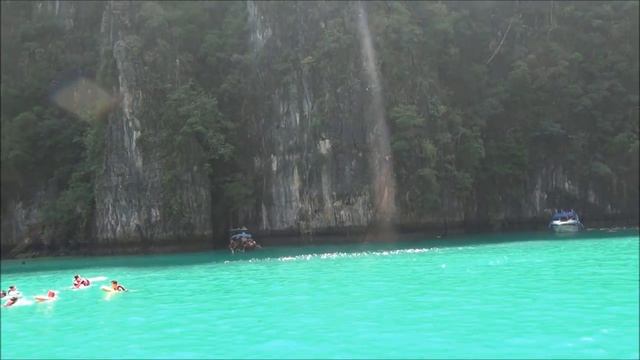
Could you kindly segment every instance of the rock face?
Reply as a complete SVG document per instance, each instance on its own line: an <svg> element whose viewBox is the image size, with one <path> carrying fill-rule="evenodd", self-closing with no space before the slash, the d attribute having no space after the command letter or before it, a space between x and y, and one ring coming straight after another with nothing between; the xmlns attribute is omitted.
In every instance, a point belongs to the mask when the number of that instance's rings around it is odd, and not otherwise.
<svg viewBox="0 0 640 360"><path fill-rule="evenodd" d="M296 22L296 29L288 29L267 14L262 13L261 7L267 4L248 2L252 49L256 58L267 59L256 63L256 82L262 96L254 133L260 147L255 159L256 169L262 184L255 222L260 230L292 231L307 234L323 229L367 226L374 217L371 188L372 183L367 155L370 146L367 140L368 126L363 114L365 93L357 64L360 59L354 59L354 69L345 69L355 75L341 84L330 84L326 77L301 63L295 65L285 76L289 81L281 81L273 75L272 62L277 61L279 45L282 40L277 37L295 34L294 43L298 44L297 52L304 53L305 41L309 32L320 28L310 30L309 25ZM318 104L320 99L330 97L340 98L334 107Z"/></svg>
<svg viewBox="0 0 640 360"><path fill-rule="evenodd" d="M3 216L2 221L2 250L3 256L14 256L19 254L23 250L28 247L35 249L41 250L44 245L47 245L48 240L46 228L42 225L41 221L42 211L46 204L51 199L51 195L43 191L38 191L30 201L25 201L11 202L8 206L10 210L8 216Z"/></svg>
<svg viewBox="0 0 640 360"><path fill-rule="evenodd" d="M311 107L309 99L313 97L305 86L306 80L303 72L295 85L277 90L268 103L272 107L258 123L262 139L262 150L256 162L263 181L259 223L259 227L264 230L299 230L304 233L323 228L367 225L372 218L373 212L369 188L370 183L365 174L369 171L365 153L367 144L365 128L347 113L333 121L331 128L325 128L323 136L315 137L310 132ZM302 103L294 95L299 92L304 93ZM341 148L336 149L335 143L340 144Z"/></svg>
<svg viewBox="0 0 640 360"><path fill-rule="evenodd" d="M367 74L367 64L366 51L359 52L357 6L344 6L343 12L332 10L333 14L323 18L321 5L314 8L317 13L312 14L311 7L287 7L292 13L274 12L274 6L264 3L248 1L248 9L251 46L255 60L255 85L262 97L255 120L254 138L260 145L255 157L255 165L261 187L256 208L248 210L244 219L263 231L290 231L308 234L329 229L368 226L378 221L376 212L376 172L384 168L372 153L384 148L377 126L377 118L384 109L372 111L375 107L374 96L379 89ZM615 212L615 207L596 197L587 184L580 184L563 168L542 166L526 183L528 196L516 202L504 198L498 210L485 209L481 193L476 195L475 204L465 205L463 199L451 198L446 200L446 209L428 214L413 213L405 209L398 209L396 224L403 225L438 224L446 221L453 223L483 223L493 219L494 225L510 219L520 220L546 218L557 204L578 204L583 211L602 214ZM320 72L312 64L319 60L307 55L323 45L316 35L328 31L327 24L344 15L354 39L348 47L327 56L350 56L353 60L349 67L339 69L342 76ZM298 61L282 72L273 64L282 61L282 53L288 51L298 55Z"/></svg>
<svg viewBox="0 0 640 360"><path fill-rule="evenodd" d="M256 103L251 105L248 133L253 163L248 165L256 180L255 202L240 209L239 224L267 233L287 232L306 235L353 228L364 228L379 220L376 208L376 171L380 170L380 162L371 153L389 145L378 138L375 117L385 109L381 101L378 110L372 105L372 94L385 88L373 84L366 74L367 65L360 48L356 14L352 5L322 3L273 6L267 2L247 1L247 9L253 90ZM163 158L158 137L158 102L165 98L149 87L150 77L168 83L171 76L190 69L178 69L178 58L161 59L162 70L141 54L140 11L143 6L155 6L147 2L107 1L104 5L97 47L101 48L100 68L106 69L114 106L104 120L104 153L95 181L95 209L90 237L92 242L102 246L121 245L139 246L172 245L185 242L208 243L213 238L212 184L201 162L189 159L203 159L202 152L196 145L184 147L180 164L169 164ZM464 206L462 199L447 199L446 211L420 214L397 208L397 224L426 224L448 222L480 222L495 219L546 217L553 206L566 200L582 206L576 210L614 214L622 201L607 199L586 184L578 183L566 170L559 167L542 167L527 180L527 197L511 203L503 201L497 210L486 209L480 193ZM42 209L57 195L55 190L35 189L33 199L8 202L2 216L2 247L47 240L41 222ZM32 3L36 12L64 18L65 31L78 31L83 2L65 1L41 1ZM343 35L329 41L320 37L331 26L343 26L336 33ZM167 182L168 172L178 173L178 178ZM342 56L337 67L331 60ZM385 94L376 94L384 100Z"/></svg>
<svg viewBox="0 0 640 360"><path fill-rule="evenodd" d="M134 30L139 4L127 2L111 1L105 6L101 32L103 44L103 61L115 63L117 80L114 92L119 98L118 108L109 115L106 127L104 164L96 182L96 236L99 243L119 242L148 243L153 244L183 239L196 240L209 238L211 233L211 196L208 178L202 169L195 167L185 168L179 181L169 190L163 183L163 175L167 170L158 155L158 151L142 151L140 136L154 131L152 112L147 111L150 106L145 87L145 70L136 49L140 42ZM180 206L181 218L167 216L169 205L162 195L168 192L172 194L169 201Z"/></svg>
<svg viewBox="0 0 640 360"><path fill-rule="evenodd" d="M62 19L65 26L65 30L69 31L73 29L75 22L76 7L77 3L73 1L56 0L54 1L38 1L34 4L36 14L43 15L53 17L58 17Z"/></svg>

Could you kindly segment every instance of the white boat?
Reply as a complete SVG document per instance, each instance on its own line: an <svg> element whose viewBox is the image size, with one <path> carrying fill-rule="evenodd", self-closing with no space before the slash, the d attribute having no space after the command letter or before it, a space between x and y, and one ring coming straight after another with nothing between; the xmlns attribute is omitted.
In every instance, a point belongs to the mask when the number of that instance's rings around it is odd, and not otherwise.
<svg viewBox="0 0 640 360"><path fill-rule="evenodd" d="M573 210L567 211L562 210L556 212L553 216L548 226L551 230L557 233L573 232L577 232L583 230L584 228L583 224L580 221L578 214Z"/></svg>

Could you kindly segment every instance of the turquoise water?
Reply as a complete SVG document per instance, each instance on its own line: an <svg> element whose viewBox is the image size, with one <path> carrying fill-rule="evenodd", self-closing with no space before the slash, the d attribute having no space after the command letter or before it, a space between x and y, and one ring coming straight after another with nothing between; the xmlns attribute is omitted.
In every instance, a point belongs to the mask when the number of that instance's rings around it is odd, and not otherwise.
<svg viewBox="0 0 640 360"><path fill-rule="evenodd" d="M158 256L115 257L16 261L2 261L1 288L14 284L29 298L55 288L61 292L57 302L1 309L1 358L412 358L639 358L639 242L637 230L612 232L586 232L577 237L555 237L545 234L509 234L379 245L318 246L299 248L273 248L251 254L230 255L223 252ZM117 279L132 291L109 296L97 286L79 291L68 290L75 272L87 277L104 276Z"/></svg>

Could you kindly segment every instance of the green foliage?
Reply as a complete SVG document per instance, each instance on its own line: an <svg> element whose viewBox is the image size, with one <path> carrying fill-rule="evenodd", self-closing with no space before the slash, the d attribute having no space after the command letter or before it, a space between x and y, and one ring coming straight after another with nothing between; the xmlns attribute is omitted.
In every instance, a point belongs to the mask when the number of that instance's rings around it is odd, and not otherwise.
<svg viewBox="0 0 640 360"><path fill-rule="evenodd" d="M184 174L190 172L194 166L206 169L210 177L223 176L215 173L213 167L215 163L229 161L234 152L234 148L229 139L234 128L232 123L226 121L218 109L217 101L192 81L177 88L169 94L160 118L160 138L156 151L160 150L164 163L165 170L163 181L164 188L163 195L165 208L172 219L181 219L182 206L180 197L174 191Z"/></svg>
<svg viewBox="0 0 640 360"><path fill-rule="evenodd" d="M448 214L453 204L460 204L468 214L495 216L504 208L517 209L531 192L531 177L545 169L563 169L573 179L624 210L637 211L639 129L638 2L432 2L399 1L393 2L365 2L381 79L401 206L413 214ZM299 122L309 128L310 143L328 135L335 153L355 142L344 129L357 127L365 87L354 2L256 2L263 26L269 26L271 37L260 51L251 51L247 4L243 2L208 2L144 1L135 4L125 42L135 60L136 79L144 87L142 149L162 162L168 207L179 217L182 205L172 191L191 168L206 168L218 206L232 211L255 202L258 193L252 160L259 150L251 136L262 129L260 123L275 106L267 100L274 92L296 98L309 89L309 112ZM102 169L105 152L105 114L83 121L48 102L56 86L79 75L95 78L107 91L118 90L118 70L110 47L101 48L102 1L77 3L73 27L69 30L64 18L37 11L35 3L2 1L2 107L2 209L12 200L27 200L35 191L51 187L58 195L46 211L46 221L65 230L66 236L79 238L91 215L94 180ZM569 201L569 195L559 192L556 197Z"/></svg>
<svg viewBox="0 0 640 360"><path fill-rule="evenodd" d="M217 100L190 81L189 83L178 88L168 96L165 108L162 112L161 122L163 127L162 134L162 145L167 154L177 154L188 155L187 159L176 159L182 161L193 160L194 152L186 152L180 150L188 146L194 141L199 145L199 150L202 154L202 161L206 162L229 159L233 151L232 145L227 142L227 136L233 128L233 124L225 120L217 108Z"/></svg>
<svg viewBox="0 0 640 360"><path fill-rule="evenodd" d="M404 199L404 206L415 211L435 209L440 205L439 199L440 195L440 181L436 167L438 149L428 135L425 118L418 115L416 106L402 104L392 109L389 116L393 125L394 133L391 142L391 147L394 155L397 177L402 189L407 189Z"/></svg>
<svg viewBox="0 0 640 360"><path fill-rule="evenodd" d="M379 53L393 135L392 145L400 187L405 191L438 181L442 199L451 198L466 203L467 208L515 209L531 190L530 174L539 174L542 168L563 168L574 181L598 189L600 196L623 206L628 196L638 199L637 155L638 105L638 3L629 2L576 4L557 2L509 2L494 6L478 4L446 2L397 2L390 6L370 6L370 22ZM419 154L418 139L428 139L437 150L435 161ZM413 173L427 174L424 181L410 180ZM631 194L619 189L632 189Z"/></svg>
<svg viewBox="0 0 640 360"><path fill-rule="evenodd" d="M83 237L93 209L93 168L88 169L86 153L94 145L83 142L87 134L94 132L89 122L64 111L49 101L64 85L95 72L98 62L97 40L102 8L97 2L77 8L76 25L84 27L84 31L69 31L62 17L52 16L45 11L38 11L33 3L2 2L2 105L1 110L2 138L2 208L4 214L9 203L17 200L29 203L35 193L45 190L48 203L42 213L42 222L52 229L56 239L72 240Z"/></svg>
<svg viewBox="0 0 640 360"><path fill-rule="evenodd" d="M45 224L57 228L60 234L59 238L64 242L78 241L83 239L86 235L85 231L90 222L94 206L94 185L90 178L86 178L86 174L76 173L70 181L68 186L57 198L54 202L47 205L43 211L43 220Z"/></svg>

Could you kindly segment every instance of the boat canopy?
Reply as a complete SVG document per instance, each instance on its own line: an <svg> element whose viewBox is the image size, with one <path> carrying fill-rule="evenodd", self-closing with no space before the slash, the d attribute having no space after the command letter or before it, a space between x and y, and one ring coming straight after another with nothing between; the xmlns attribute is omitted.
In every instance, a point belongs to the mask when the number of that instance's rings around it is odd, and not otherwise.
<svg viewBox="0 0 640 360"><path fill-rule="evenodd" d="M554 214L552 218L552 220L560 220L564 218L565 219L577 218L577 213L573 210L568 211L562 210L555 213Z"/></svg>
<svg viewBox="0 0 640 360"><path fill-rule="evenodd" d="M232 238L242 237L246 237L250 238L253 236L252 235L245 226L244 228L240 228L230 229L229 231Z"/></svg>

